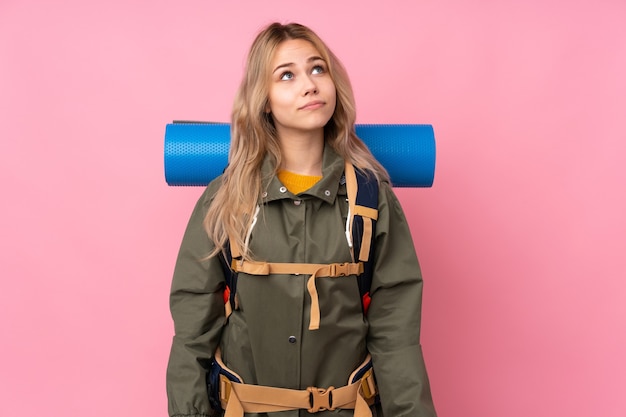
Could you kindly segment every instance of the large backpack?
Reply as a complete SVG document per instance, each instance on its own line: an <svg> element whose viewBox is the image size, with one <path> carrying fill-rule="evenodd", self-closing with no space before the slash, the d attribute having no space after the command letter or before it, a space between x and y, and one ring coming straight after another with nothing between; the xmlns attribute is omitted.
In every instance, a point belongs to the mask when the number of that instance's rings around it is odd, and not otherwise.
<svg viewBox="0 0 626 417"><path fill-rule="evenodd" d="M378 182L373 175L369 176L357 169L350 163L346 162L343 180L345 178L349 207L346 229L346 236L352 255L354 263L328 264L269 263L263 262L243 261L238 247L233 244L233 239L229 239L229 244L220 257L226 281L224 292L225 307L227 316L239 307L236 295L238 272L244 272L256 275L268 275L274 273L299 273L312 275L307 286L312 299L312 308L310 330L316 330L319 326L319 308L315 286L315 277L334 277L348 275L357 275L359 291L364 315L367 314L370 301L370 291L373 269L372 260L374 249L375 226L378 215Z"/></svg>

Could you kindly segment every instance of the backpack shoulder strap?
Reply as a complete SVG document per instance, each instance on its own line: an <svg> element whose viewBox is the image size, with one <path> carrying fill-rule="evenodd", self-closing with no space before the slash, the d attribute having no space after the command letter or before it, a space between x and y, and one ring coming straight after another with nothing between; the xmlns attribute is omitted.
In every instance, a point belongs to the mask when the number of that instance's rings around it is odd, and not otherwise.
<svg viewBox="0 0 626 417"><path fill-rule="evenodd" d="M236 297L237 279L238 275L236 271L233 270L231 266L233 258L230 245L227 243L226 247L219 256L225 280L225 284L223 296L225 307L226 317L228 317L236 307Z"/></svg>
<svg viewBox="0 0 626 417"><path fill-rule="evenodd" d="M345 172L349 206L347 238L351 238L353 258L364 264L364 272L358 276L359 289L364 313L367 313L370 301L370 289L372 280L375 231L376 221L378 217L378 194L379 188L377 180L374 176L369 176L364 172L355 168L351 163L346 162Z"/></svg>
<svg viewBox="0 0 626 417"><path fill-rule="evenodd" d="M224 249L220 255L220 259L225 279L224 298L226 317L230 315L232 311L238 309L238 299L236 294L237 288L238 271L233 268L233 260L242 260L242 252L234 239L230 235ZM260 209L258 205L254 215L253 228L256 221L256 217L258 214ZM250 238L251 229L248 234L248 239ZM247 246L247 238L245 243Z"/></svg>

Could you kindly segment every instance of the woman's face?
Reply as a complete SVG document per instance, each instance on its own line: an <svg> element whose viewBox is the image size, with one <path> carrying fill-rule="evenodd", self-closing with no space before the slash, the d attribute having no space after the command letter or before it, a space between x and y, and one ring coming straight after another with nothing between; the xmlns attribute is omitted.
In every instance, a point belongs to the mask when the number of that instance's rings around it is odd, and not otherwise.
<svg viewBox="0 0 626 417"><path fill-rule="evenodd" d="M280 139L295 134L310 133L323 129L334 113L336 102L336 91L334 83L328 72L328 66L312 43L301 39L283 41L277 48L271 61L269 91L269 104L265 111L270 111Z"/></svg>

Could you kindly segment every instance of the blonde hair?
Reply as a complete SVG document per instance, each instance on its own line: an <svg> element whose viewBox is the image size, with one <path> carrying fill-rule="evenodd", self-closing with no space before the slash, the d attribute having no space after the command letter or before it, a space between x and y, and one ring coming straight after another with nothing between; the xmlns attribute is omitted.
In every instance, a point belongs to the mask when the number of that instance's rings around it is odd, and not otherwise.
<svg viewBox="0 0 626 417"><path fill-rule="evenodd" d="M327 64L329 73L335 85L337 98L335 112L324 129L325 140L338 154L358 168L374 175L378 181L389 180L387 172L373 156L366 146L355 134L354 127L356 111L353 93L347 73L338 59L319 37L311 29L296 23L285 24L272 23L258 34L249 51L245 73L235 97L231 120L231 142L229 154L229 164L221 178L221 186L216 193L204 220L204 225L209 238L215 243L215 248L208 256L214 256L225 249L229 238L234 239L240 248L244 248L246 234L252 223L255 210L262 192L261 165L266 157L270 157L276 170L281 164L281 154L278 136L271 117L265 110L268 104L268 93L270 77L270 64L276 50L283 41L301 39L310 42L318 51ZM243 253L244 258L250 259L250 253Z"/></svg>

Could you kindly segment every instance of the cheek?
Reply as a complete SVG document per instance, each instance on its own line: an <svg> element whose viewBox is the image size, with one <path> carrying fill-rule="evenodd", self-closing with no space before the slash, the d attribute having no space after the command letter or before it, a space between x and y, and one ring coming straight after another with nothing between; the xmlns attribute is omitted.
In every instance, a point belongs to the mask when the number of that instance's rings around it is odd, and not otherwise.
<svg viewBox="0 0 626 417"><path fill-rule="evenodd" d="M268 96L269 100L268 108L274 113L287 105L290 101L288 95L285 91L275 90L271 90Z"/></svg>
<svg viewBox="0 0 626 417"><path fill-rule="evenodd" d="M337 93L334 85L333 83L329 94L328 101L333 104L332 105L333 113L336 106L337 97Z"/></svg>
<svg viewBox="0 0 626 417"><path fill-rule="evenodd" d="M335 85L333 81L329 79L325 88L328 93L327 92L328 98L328 100L332 100L336 101L336 98L337 94Z"/></svg>

